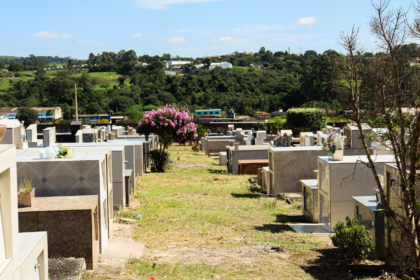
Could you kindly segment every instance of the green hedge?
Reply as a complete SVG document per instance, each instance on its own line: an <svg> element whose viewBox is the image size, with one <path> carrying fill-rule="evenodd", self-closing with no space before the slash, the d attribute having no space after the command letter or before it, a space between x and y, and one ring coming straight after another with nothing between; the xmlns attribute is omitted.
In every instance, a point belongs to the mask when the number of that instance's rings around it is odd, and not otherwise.
<svg viewBox="0 0 420 280"><path fill-rule="evenodd" d="M286 127L295 131L308 131L321 128L326 127L327 123L327 117L325 109L315 108L299 108L295 109L288 109L286 117Z"/></svg>

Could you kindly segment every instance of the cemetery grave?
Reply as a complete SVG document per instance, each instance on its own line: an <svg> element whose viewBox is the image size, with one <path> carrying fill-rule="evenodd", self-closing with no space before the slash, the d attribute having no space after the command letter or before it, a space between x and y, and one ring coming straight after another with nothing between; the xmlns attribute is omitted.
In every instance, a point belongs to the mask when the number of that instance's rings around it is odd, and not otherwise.
<svg viewBox="0 0 420 280"><path fill-rule="evenodd" d="M349 272L354 267L338 263L339 251L331 246L331 241L328 235L317 235L294 232L287 224L302 221L302 211L297 203L292 204L262 195L257 186L249 183L250 175L239 175L227 174L225 166L218 165L218 161L211 159L202 152L193 152L190 147L174 145L169 151L172 159L181 158L173 163L179 166L164 173L149 173L140 179L133 199L135 203L121 212L121 217L132 219L136 222L128 225L132 230L131 237L145 246L142 257L130 259L119 276L104 278L102 274L89 273L85 279L149 279L152 275L159 279L286 279L292 275L298 279L349 279ZM361 268L368 267L376 273L380 272L383 263L370 261ZM136 215L141 215L143 219L136 219Z"/></svg>
<svg viewBox="0 0 420 280"><path fill-rule="evenodd" d="M306 279L343 279L348 277L348 270L356 270L352 276L378 276L383 269L383 262L369 260L357 267L340 262L340 253L331 243L332 227L338 216L332 206L347 211L344 215L359 215L359 211L354 209L353 195L373 195L374 191L364 191L350 192L338 202L336 181L343 177L339 172L327 173L328 180L324 175L326 169L317 163L323 160L334 166L350 170L345 163L354 164L358 158L346 156L340 149L341 158L321 157L328 153L314 141L324 133L301 132L297 145L290 131L282 131L268 139L265 131L241 131L235 136L208 136L201 140L202 151L193 150L187 145L172 144L169 148L169 159L164 157L170 168L163 173L156 172L155 163L146 154L156 148L157 137L151 135L147 141L129 129L130 136L127 140L122 127L113 127L113 134L103 127L95 128L85 125L76 134L76 143L57 144L55 126L44 128L42 143L35 138L36 126L32 125L25 130L23 126L11 123L11 129L4 127L9 136L8 141L13 142L16 131L20 134L19 147L15 152L16 180L26 182L28 175L34 190L19 198L19 205L28 204L18 210L20 237L32 236L44 240L42 246L48 246L48 261L55 266L50 272L54 280L60 272L70 276L70 267L77 268L73 272L78 275L87 269L84 279L269 279L293 276ZM351 139L346 155L359 153L358 137L353 129L347 129L347 139ZM377 162L392 162L392 156L379 156ZM318 180L335 182L327 190ZM19 246L26 246L27 239L19 239ZM361 214L368 218L364 223L369 224L372 215ZM209 157L215 149L220 157ZM22 271L29 269L28 263L21 266ZM362 273L365 268L371 271L369 275ZM324 198L318 191L328 193ZM34 256L43 249L39 246ZM119 137L112 141L114 133ZM340 206L345 202L346 209ZM363 180L369 185L373 182ZM319 211L320 220L316 220Z"/></svg>

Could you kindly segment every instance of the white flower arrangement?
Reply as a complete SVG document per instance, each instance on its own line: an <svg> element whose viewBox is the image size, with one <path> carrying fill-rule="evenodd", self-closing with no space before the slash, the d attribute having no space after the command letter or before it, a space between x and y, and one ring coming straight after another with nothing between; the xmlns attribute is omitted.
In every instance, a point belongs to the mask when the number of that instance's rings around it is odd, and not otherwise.
<svg viewBox="0 0 420 280"><path fill-rule="evenodd" d="M338 150L344 150L344 143L343 138L340 133L335 132L327 136L323 144L323 150L330 152L333 154Z"/></svg>

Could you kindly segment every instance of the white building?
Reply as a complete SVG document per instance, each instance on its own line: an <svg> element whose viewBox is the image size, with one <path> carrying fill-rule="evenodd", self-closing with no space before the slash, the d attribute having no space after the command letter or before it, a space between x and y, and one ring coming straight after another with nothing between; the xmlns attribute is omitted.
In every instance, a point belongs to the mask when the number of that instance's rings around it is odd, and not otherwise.
<svg viewBox="0 0 420 280"><path fill-rule="evenodd" d="M224 69L231 68L233 68L232 64L228 62L221 62L219 63L212 63L209 68L209 70L212 70L216 68L216 67L220 67Z"/></svg>
<svg viewBox="0 0 420 280"><path fill-rule="evenodd" d="M231 68L233 68L232 64L228 62L222 62L218 63L211 63L209 70L212 70L216 68L216 67L220 67L224 69ZM196 67L197 68L192 71L194 72L198 72L204 69L204 64L198 64L200 65L195 65Z"/></svg>
<svg viewBox="0 0 420 280"><path fill-rule="evenodd" d="M169 68L175 65L182 65L189 64L192 62L190 61L185 61L179 60L181 61L177 61L169 60L171 61L167 61L165 65L165 68Z"/></svg>

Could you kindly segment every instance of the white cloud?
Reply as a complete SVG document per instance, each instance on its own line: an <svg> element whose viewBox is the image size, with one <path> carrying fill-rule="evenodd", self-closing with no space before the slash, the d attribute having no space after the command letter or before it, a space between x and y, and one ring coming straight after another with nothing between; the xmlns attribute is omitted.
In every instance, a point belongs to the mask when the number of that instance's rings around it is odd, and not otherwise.
<svg viewBox="0 0 420 280"><path fill-rule="evenodd" d="M98 46L105 45L105 43L104 42L89 40L78 40L77 43L80 44L85 44L94 46Z"/></svg>
<svg viewBox="0 0 420 280"><path fill-rule="evenodd" d="M215 43L224 43L232 41L233 39L232 37L228 36L229 37L224 37L217 39L213 39L212 42Z"/></svg>
<svg viewBox="0 0 420 280"><path fill-rule="evenodd" d="M166 42L170 44L180 44L185 43L188 41L183 37L171 37L173 38L169 38Z"/></svg>
<svg viewBox="0 0 420 280"><path fill-rule="evenodd" d="M137 34L132 34L131 37L139 38L143 36L143 34L141 33L135 33Z"/></svg>
<svg viewBox="0 0 420 280"><path fill-rule="evenodd" d="M284 29L284 27L278 24L274 24L276 25L254 25L237 28L236 28L232 31L236 32L245 33L260 32L264 32L280 30Z"/></svg>
<svg viewBox="0 0 420 280"><path fill-rule="evenodd" d="M297 24L300 25L312 25L316 24L317 21L315 17L304 17L306 18L302 18L298 20Z"/></svg>
<svg viewBox="0 0 420 280"><path fill-rule="evenodd" d="M206 2L225 1L223 0L134 0L135 5L141 8L150 9L164 10L168 9L170 5L181 4L185 4L202 3Z"/></svg>
<svg viewBox="0 0 420 280"><path fill-rule="evenodd" d="M31 37L39 39L51 39L60 38L60 37L64 39L68 39L73 37L75 35L66 34L52 33L48 31L44 31L40 32L33 34L30 35Z"/></svg>
<svg viewBox="0 0 420 280"><path fill-rule="evenodd" d="M74 37L74 35L68 34L63 34L59 36L64 39L69 39L73 37Z"/></svg>

